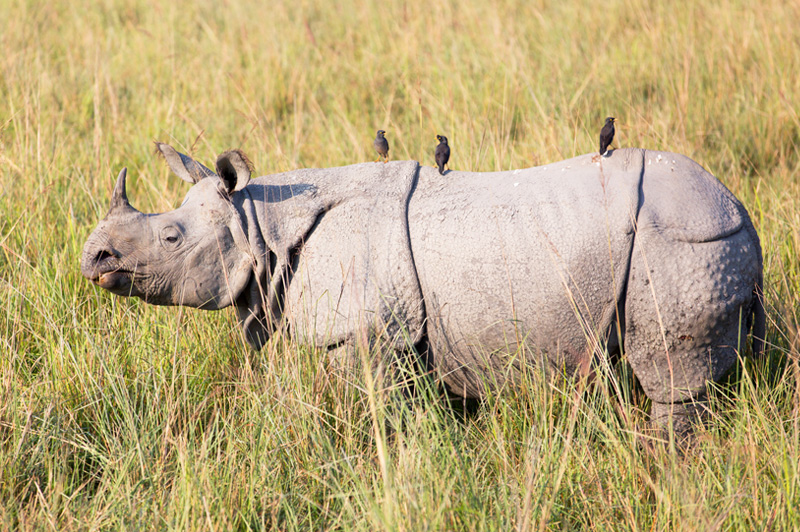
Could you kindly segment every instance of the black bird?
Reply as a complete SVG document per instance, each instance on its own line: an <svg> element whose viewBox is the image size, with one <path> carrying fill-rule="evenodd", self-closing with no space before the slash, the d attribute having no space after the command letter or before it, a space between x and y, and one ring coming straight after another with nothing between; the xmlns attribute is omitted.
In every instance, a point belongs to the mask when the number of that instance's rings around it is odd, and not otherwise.
<svg viewBox="0 0 800 532"><path fill-rule="evenodd" d="M450 154L450 149L447 138L445 136L437 135L436 138L440 142L437 146L435 152L435 160L438 166L439 171L442 176L444 173L444 168L447 164L449 160Z"/></svg>
<svg viewBox="0 0 800 532"><path fill-rule="evenodd" d="M599 147L600 147L599 153L601 155L605 154L608 148L611 144L614 138L615 130L614 123L616 119L613 117L607 117L604 125L600 133L600 138L599 136L600 143Z"/></svg>
<svg viewBox="0 0 800 532"><path fill-rule="evenodd" d="M379 156L375 161L376 163L382 156L385 160L384 161L385 164L388 160L389 145L388 141L385 137L385 130L378 130L376 137L374 140L373 145L375 149Z"/></svg>

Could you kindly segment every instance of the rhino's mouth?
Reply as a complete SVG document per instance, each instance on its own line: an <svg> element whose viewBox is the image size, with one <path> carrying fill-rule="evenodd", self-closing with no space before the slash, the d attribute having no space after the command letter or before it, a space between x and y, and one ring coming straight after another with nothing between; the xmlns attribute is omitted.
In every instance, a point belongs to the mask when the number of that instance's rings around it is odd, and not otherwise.
<svg viewBox="0 0 800 532"><path fill-rule="evenodd" d="M126 296L130 295L131 288L133 283L134 273L123 267L115 260L107 260L103 267L95 269L89 278L92 283L116 294Z"/></svg>
<svg viewBox="0 0 800 532"><path fill-rule="evenodd" d="M122 295L128 295L132 282L133 273L122 269L117 269L111 271L100 273L96 278L90 279L93 283L101 287L114 293L122 292Z"/></svg>

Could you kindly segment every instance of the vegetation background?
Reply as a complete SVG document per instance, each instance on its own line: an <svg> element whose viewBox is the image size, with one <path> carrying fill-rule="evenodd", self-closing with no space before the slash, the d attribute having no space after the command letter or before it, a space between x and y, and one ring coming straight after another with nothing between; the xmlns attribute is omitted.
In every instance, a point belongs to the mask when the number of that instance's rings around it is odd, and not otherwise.
<svg viewBox="0 0 800 532"><path fill-rule="evenodd" d="M800 511L800 3L777 0L656 1L438 0L391 2L301 0L264 2L244 0L48 2L33 0L0 0L0 528L23 530L169 529L466 530L799 530ZM371 144L376 128L388 130L392 157L432 164L436 133L452 140L452 168L485 171L533 166L594 151L604 116L618 116L616 144L686 153L716 175L746 204L760 233L765 259L769 347L764 358L745 358L713 398L715 413L693 452L683 456L668 444L649 447L635 440L648 406L623 362L589 391L574 383L553 384L533 375L518 392L493 397L466 415L429 386L403 414L404 426L388 437L384 430L402 406L387 408L382 395L329 368L320 353L276 340L258 355L247 354L231 313L158 308L110 296L80 277L79 262L83 240L106 211L114 178L122 166L130 167L129 195L142 211L164 211L178 205L187 188L153 154L152 139L167 141L209 163L224 149L241 146L251 157L259 175L303 167L344 165L374 159Z"/></svg>

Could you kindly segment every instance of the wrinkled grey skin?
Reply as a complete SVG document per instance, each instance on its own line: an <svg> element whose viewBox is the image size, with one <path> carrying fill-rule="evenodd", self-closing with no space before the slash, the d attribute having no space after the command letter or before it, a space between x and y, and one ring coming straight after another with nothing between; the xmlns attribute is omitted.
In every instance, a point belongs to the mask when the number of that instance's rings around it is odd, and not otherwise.
<svg viewBox="0 0 800 532"><path fill-rule="evenodd" d="M652 418L664 425L671 417L677 430L687 430L692 417L702 412L708 381L718 381L734 364L752 323L756 352L761 351L765 319L761 301L762 261L759 239L743 206L720 182L687 157L638 149L615 150L606 158L587 155L541 167L497 173L450 172L445 178L413 161L294 171L250 180L249 163L238 150L221 154L214 172L163 143L158 145L174 173L194 184L181 207L165 214L145 215L132 208L125 197L125 169L119 176L109 213L85 244L81 270L88 279L119 295L135 295L151 303L217 309L234 304L247 342L258 349L280 328L300 341L331 347L378 340L398 350L425 346L422 364L438 374L453 394L481 398L487 390L514 384L524 362L581 375L622 348L653 405Z"/></svg>

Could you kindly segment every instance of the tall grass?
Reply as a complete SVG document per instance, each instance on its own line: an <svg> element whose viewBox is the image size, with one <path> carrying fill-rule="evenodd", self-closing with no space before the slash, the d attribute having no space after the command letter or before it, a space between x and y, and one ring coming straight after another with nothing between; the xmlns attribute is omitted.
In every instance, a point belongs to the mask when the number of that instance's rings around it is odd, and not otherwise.
<svg viewBox="0 0 800 532"><path fill-rule="evenodd" d="M633 0L599 2L493 1L321 2L148 2L139 0L74 3L0 0L0 391L0 529L137 529L574 530L796 530L800 528L800 73L800 4L781 1L656 2ZM712 396L714 414L693 452L683 456L666 446L642 446L633 431L646 405L623 363L589 390L580 383L552 383L533 373L519 389L467 407L444 400L434 384L422 379L418 396L404 405L391 404L360 375L332 368L321 353L277 339L256 356L245 350L231 313L158 308L108 295L81 278L78 261L85 238L106 209L113 179L122 165L130 167L129 194L139 209L159 211L176 207L186 190L152 154L151 139L165 140L207 162L228 147L243 147L261 174L302 167L343 165L371 159L374 130L387 129L393 158L413 158L432 165L436 134L447 135L453 148L452 168L484 171L532 166L596 150L598 129L607 115L619 117L617 143L688 154L718 176L749 207L764 247L769 329L766 357L744 360Z"/></svg>

